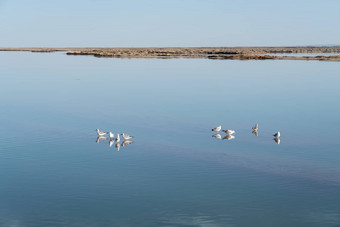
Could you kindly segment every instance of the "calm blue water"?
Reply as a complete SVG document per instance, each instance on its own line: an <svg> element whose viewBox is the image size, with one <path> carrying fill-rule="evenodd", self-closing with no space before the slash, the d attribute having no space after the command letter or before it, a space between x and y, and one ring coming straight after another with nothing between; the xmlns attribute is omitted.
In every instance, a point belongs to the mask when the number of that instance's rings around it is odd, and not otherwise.
<svg viewBox="0 0 340 227"><path fill-rule="evenodd" d="M299 61L229 61L197 59L112 59L66 55L62 53L44 53L0 52L0 226L219 226L340 226L340 88L340 68L337 62ZM125 132L134 136L133 143L118 150L106 141L96 142L96 128L117 133ZM236 129L235 140L220 140L212 137L210 129L220 124L226 129ZM271 135L277 131L281 132L280 144L275 143ZM259 122L259 133L257 137L251 133L251 127Z"/></svg>

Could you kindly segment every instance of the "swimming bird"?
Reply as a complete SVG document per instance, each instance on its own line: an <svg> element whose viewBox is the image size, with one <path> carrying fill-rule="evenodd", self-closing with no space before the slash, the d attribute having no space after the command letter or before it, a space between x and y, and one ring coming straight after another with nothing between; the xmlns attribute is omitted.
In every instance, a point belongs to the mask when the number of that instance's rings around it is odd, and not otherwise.
<svg viewBox="0 0 340 227"><path fill-rule="evenodd" d="M258 124L257 124L253 127L252 128L252 129L257 131L258 129Z"/></svg>
<svg viewBox="0 0 340 227"><path fill-rule="evenodd" d="M129 139L134 138L134 137L127 134L121 133L123 134L121 134L124 140L128 140Z"/></svg>
<svg viewBox="0 0 340 227"><path fill-rule="evenodd" d="M118 152L120 149L120 144L118 142L115 146Z"/></svg>
<svg viewBox="0 0 340 227"><path fill-rule="evenodd" d="M125 141L127 140L123 141L121 145L122 145L122 147L126 146L133 143L132 141Z"/></svg>
<svg viewBox="0 0 340 227"><path fill-rule="evenodd" d="M103 136L109 133L107 132L101 131L98 129L96 129L98 137L99 136Z"/></svg>
<svg viewBox="0 0 340 227"><path fill-rule="evenodd" d="M277 144L280 144L280 138L279 137L275 137L274 140Z"/></svg>
<svg viewBox="0 0 340 227"><path fill-rule="evenodd" d="M279 138L280 136L280 132L278 132L273 135L275 138Z"/></svg>
<svg viewBox="0 0 340 227"><path fill-rule="evenodd" d="M98 136L96 140L96 143L100 143L98 142L103 141L107 139L107 137L102 136Z"/></svg>
<svg viewBox="0 0 340 227"><path fill-rule="evenodd" d="M117 134L116 141L118 144L120 142L120 138L119 134Z"/></svg>
<svg viewBox="0 0 340 227"><path fill-rule="evenodd" d="M221 139L221 135L219 134L214 134L216 135L212 135L212 137L219 139Z"/></svg>
<svg viewBox="0 0 340 227"><path fill-rule="evenodd" d="M114 134L111 132L109 132L109 136L110 140L114 140Z"/></svg>
<svg viewBox="0 0 340 227"><path fill-rule="evenodd" d="M235 139L235 136L228 134L224 137L223 136L223 140L228 140Z"/></svg>
<svg viewBox="0 0 340 227"><path fill-rule="evenodd" d="M222 126L221 125L219 126L210 130L218 132L221 130Z"/></svg>
<svg viewBox="0 0 340 227"><path fill-rule="evenodd" d="M235 131L233 130L222 130L224 133L225 131L225 133L230 135L235 133Z"/></svg>

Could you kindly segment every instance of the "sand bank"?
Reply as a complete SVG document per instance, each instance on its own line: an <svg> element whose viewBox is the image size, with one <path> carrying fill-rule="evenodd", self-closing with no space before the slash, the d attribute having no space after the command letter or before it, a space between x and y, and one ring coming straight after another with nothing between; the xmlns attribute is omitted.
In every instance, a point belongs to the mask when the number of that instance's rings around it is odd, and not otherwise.
<svg viewBox="0 0 340 227"><path fill-rule="evenodd" d="M0 51L20 51L43 52L47 53L49 52L64 51L68 55L86 55L98 57L119 58L202 58L228 60L307 60L330 61L340 61L340 46L324 46L326 47L318 46L304 46L302 47L216 47L178 48L0 48ZM289 56L289 54L298 54L301 53L313 53L318 55L316 56ZM327 53L339 53L339 55L327 56ZM288 54L285 56L278 56L272 54Z"/></svg>

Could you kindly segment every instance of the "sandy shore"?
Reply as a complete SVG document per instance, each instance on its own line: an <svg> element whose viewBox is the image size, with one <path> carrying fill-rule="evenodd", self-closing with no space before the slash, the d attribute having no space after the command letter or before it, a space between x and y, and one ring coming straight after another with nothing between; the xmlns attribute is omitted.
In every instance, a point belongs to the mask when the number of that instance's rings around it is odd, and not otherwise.
<svg viewBox="0 0 340 227"><path fill-rule="evenodd" d="M303 47L210 47L188 48L0 48L0 51L20 51L43 52L48 53L50 52L63 51L67 53L67 55L86 55L98 57L121 58L198 58L238 60L308 60L331 61L340 61L340 50L340 46L330 46L324 47L312 46L308 47ZM277 56L272 54L281 54L313 53L317 53L317 56ZM339 53L339 55L328 56L324 53Z"/></svg>

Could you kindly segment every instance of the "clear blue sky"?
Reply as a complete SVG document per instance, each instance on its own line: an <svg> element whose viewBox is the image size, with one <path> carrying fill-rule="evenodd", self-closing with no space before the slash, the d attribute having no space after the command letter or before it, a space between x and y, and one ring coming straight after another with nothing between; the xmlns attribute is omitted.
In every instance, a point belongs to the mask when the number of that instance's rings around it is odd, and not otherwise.
<svg viewBox="0 0 340 227"><path fill-rule="evenodd" d="M133 46L137 47L154 46L239 46L300 45L319 45L340 44L340 0L197 0L75 0L0 0L0 47L29 47L33 46L52 47L124 47Z"/></svg>

